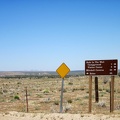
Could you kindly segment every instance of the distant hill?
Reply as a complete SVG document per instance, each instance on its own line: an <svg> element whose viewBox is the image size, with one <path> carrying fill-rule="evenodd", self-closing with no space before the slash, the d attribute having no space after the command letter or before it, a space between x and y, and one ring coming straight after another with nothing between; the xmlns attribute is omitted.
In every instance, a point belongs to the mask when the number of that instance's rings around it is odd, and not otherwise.
<svg viewBox="0 0 120 120"><path fill-rule="evenodd" d="M36 76L40 75L38 76L43 75L59 75L55 72L57 71L0 71L0 75L1 77L4 76L10 76L23 75L38 75ZM71 75L79 75L84 74L84 70L74 70L76 71L72 71L68 74Z"/></svg>
<svg viewBox="0 0 120 120"><path fill-rule="evenodd" d="M24 75L38 76L49 75L47 76L52 75L59 75L55 72L57 71L0 71L0 77L7 76L11 76ZM74 71L70 71L69 75L84 75L84 70L72 70ZM120 72L120 70L117 71Z"/></svg>

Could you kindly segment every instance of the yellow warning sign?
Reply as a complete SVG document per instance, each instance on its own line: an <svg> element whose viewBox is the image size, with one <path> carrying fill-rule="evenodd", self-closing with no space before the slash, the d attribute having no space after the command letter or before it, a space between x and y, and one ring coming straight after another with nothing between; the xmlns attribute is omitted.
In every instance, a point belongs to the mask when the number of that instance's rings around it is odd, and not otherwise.
<svg viewBox="0 0 120 120"><path fill-rule="evenodd" d="M64 63L62 63L56 71L61 77L62 78L64 78L70 71L70 70L66 64Z"/></svg>

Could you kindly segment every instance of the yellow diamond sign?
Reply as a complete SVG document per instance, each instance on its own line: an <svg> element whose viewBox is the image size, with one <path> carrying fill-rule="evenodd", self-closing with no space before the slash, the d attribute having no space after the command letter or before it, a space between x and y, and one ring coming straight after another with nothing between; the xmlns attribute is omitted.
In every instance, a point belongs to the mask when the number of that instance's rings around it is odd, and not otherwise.
<svg viewBox="0 0 120 120"><path fill-rule="evenodd" d="M56 71L61 77L62 78L64 78L70 71L70 70L66 64L64 63L62 63Z"/></svg>

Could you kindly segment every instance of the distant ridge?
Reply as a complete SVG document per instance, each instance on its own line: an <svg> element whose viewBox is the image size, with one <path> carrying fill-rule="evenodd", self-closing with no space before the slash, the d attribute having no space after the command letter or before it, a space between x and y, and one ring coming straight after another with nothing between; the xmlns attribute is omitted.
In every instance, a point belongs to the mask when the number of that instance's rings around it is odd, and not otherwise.
<svg viewBox="0 0 120 120"><path fill-rule="evenodd" d="M57 71L0 71L0 76L10 76L23 75L59 75L55 72ZM70 71L69 75L75 75L84 74L84 70L72 70L74 71Z"/></svg>
<svg viewBox="0 0 120 120"><path fill-rule="evenodd" d="M10 76L23 75L40 75L38 76L43 75L59 75L55 72L57 71L0 71L0 76ZM84 70L73 70L71 71L70 71L69 75L84 75ZM117 71L120 72L120 69Z"/></svg>

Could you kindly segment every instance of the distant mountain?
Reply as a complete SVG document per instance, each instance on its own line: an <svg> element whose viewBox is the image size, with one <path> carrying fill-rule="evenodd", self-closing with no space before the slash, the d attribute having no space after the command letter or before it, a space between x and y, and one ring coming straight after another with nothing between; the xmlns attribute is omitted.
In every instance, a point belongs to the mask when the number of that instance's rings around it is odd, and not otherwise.
<svg viewBox="0 0 120 120"><path fill-rule="evenodd" d="M12 71L0 71L0 76L10 76L21 75L25 75L24 72Z"/></svg>
<svg viewBox="0 0 120 120"><path fill-rule="evenodd" d="M33 75L37 76L50 75L59 75L55 72L57 71L0 71L0 75L1 77L4 76L10 76L23 75ZM72 70L74 71L70 71L69 75L84 75L84 70ZM120 72L120 70L117 71Z"/></svg>
<svg viewBox="0 0 120 120"><path fill-rule="evenodd" d="M59 75L55 72L57 71L0 71L0 76L10 76L23 75L40 75L38 76L43 75ZM68 74L71 75L75 75L84 74L84 70L75 70L77 71L72 71Z"/></svg>

